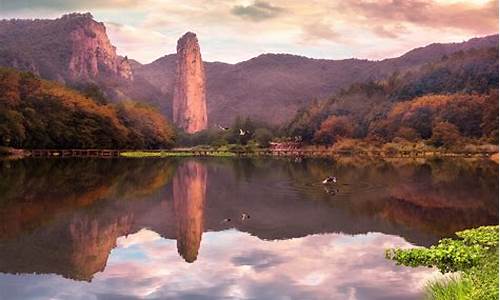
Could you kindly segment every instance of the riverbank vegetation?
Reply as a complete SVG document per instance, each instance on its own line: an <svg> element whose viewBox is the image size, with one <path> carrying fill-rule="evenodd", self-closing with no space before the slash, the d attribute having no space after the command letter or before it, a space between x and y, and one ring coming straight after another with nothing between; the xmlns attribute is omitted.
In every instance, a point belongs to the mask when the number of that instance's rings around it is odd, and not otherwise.
<svg viewBox="0 0 500 300"><path fill-rule="evenodd" d="M498 255L499 239L498 226L484 226L478 228L457 232L457 239L447 238L440 240L438 244L429 248L395 249L387 249L386 257L397 262L397 264L413 267L424 266L437 268L443 273L455 273L455 275L442 280L429 283L426 290L429 299L444 300L459 299L486 300L499 298L499 290L498 267L499 259Z"/></svg>
<svg viewBox="0 0 500 300"><path fill-rule="evenodd" d="M164 151L160 150L158 151L129 151L120 153L120 156L124 157L133 158L141 158L156 157L160 158L165 157L187 157L194 156L196 152L190 151ZM237 155L233 152L225 151L218 151L216 152L208 152L203 155L205 156L218 157L232 157Z"/></svg>
<svg viewBox="0 0 500 300"><path fill-rule="evenodd" d="M266 147L271 142L297 142L301 146L323 146L334 147L338 144L369 144L377 148L393 147L397 148L409 145L424 145L428 148L450 151L464 151L464 147L472 150L479 147L498 145L498 47L461 51L448 55L444 55L441 59L418 68L394 73L390 76L366 82L355 83L328 98L309 100L288 123L273 127L247 119L237 118L227 130L216 127L179 140L182 145L190 146L202 144L216 146L227 144L246 144L253 140L262 147ZM240 137L240 128L247 134Z"/></svg>
<svg viewBox="0 0 500 300"><path fill-rule="evenodd" d="M290 136L300 136L305 143L331 145L345 138L380 142L421 141L438 148L459 148L464 145L473 143L488 144L498 144L498 48L472 49L466 52L460 51L448 56L443 56L440 61L427 64L421 68L393 74L386 79L354 84L327 99L319 99L301 109L283 130Z"/></svg>
<svg viewBox="0 0 500 300"><path fill-rule="evenodd" d="M59 83L43 80L30 73L16 71L12 69L0 68L0 146L8 146L16 148L129 148L133 149L156 148L170 148L174 143L174 130L165 117L154 109L146 105L129 101L118 104L109 104L99 92L94 89L87 89L80 93Z"/></svg>

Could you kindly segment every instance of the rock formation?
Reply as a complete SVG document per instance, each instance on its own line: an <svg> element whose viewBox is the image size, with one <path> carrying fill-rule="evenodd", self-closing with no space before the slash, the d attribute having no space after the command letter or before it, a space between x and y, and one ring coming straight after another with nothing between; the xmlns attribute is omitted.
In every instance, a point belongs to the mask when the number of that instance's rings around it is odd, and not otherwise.
<svg viewBox="0 0 500 300"><path fill-rule="evenodd" d="M188 133L194 133L207 128L207 115L205 85L205 72L203 63L197 38L194 33L188 32L178 40L176 62L176 74L174 86L173 109L173 120L176 125L184 130Z"/></svg>
<svg viewBox="0 0 500 300"><path fill-rule="evenodd" d="M66 15L58 19L52 20L0 20L0 42L3 46L0 65L13 67L23 70L27 70L39 75L44 78L67 82L95 81L99 78L107 78L112 77L127 80L132 80L132 72L128 60L118 56L115 48L111 43L107 35L105 25L94 20L91 14L81 14L75 13Z"/></svg>

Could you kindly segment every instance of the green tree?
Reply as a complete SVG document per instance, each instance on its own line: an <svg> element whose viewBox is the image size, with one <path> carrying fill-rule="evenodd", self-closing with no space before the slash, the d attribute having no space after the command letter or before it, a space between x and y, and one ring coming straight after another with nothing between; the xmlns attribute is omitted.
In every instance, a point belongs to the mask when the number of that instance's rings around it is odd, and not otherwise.
<svg viewBox="0 0 500 300"><path fill-rule="evenodd" d="M258 128L255 132L255 139L259 145L261 147L265 148L269 146L273 138L273 135L271 131L266 128Z"/></svg>

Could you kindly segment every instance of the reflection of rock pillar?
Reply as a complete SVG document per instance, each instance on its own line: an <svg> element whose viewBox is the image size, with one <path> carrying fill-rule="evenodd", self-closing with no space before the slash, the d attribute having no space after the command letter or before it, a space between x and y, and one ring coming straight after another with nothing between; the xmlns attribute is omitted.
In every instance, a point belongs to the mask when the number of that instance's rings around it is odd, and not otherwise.
<svg viewBox="0 0 500 300"><path fill-rule="evenodd" d="M206 195L206 186L207 174L205 166L198 162L194 161L189 161L179 166L173 180L173 198L176 222L177 230L177 246L179 254L189 263L196 261L202 237L204 222L204 206Z"/></svg>

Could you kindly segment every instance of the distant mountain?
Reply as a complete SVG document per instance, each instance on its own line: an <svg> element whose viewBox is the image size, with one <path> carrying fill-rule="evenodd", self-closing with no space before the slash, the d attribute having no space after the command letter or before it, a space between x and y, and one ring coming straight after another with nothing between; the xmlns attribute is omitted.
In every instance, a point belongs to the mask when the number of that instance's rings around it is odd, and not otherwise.
<svg viewBox="0 0 500 300"><path fill-rule="evenodd" d="M441 64L453 53L464 52L463 62L468 61L472 72L489 72L496 67L498 74L498 54L493 56L474 53L469 49L498 49L498 34L481 38L475 38L462 43L434 44L412 50L400 57L377 61L354 59L337 60L315 59L286 54L264 54L246 61L235 64L215 62L205 62L207 82L207 99L208 121L211 126L217 123L228 125L238 116L246 116L273 124L280 124L290 120L300 108L305 106L313 100L329 97L355 83L361 83L373 80L384 80L395 74L403 74L415 82L435 63ZM0 20L0 66L6 66L32 72L44 78L56 80L78 87L90 82L99 85L108 97L117 100L129 98L156 106L168 117L172 118L172 103L176 54L165 56L149 64L143 65L126 57L119 57L108 39L104 24L95 21L90 14L70 14L54 20ZM455 59L449 72L436 73L432 76L455 76L463 64ZM490 65L487 69L475 70L476 63L481 66ZM494 75L487 73L487 79ZM448 70L446 65L443 70Z"/></svg>
<svg viewBox="0 0 500 300"><path fill-rule="evenodd" d="M491 53L496 53L498 48L498 34L481 38L475 38L463 43L435 44L413 50L399 57L377 61L353 59L338 60L315 59L285 54L264 54L246 61L235 64L229 64L217 62L206 62L207 82L207 99L209 124L221 123L229 125L236 116L245 116L275 124L279 124L289 120L297 110L315 99L329 97L355 83L385 79L395 73L406 74L413 78L432 63L441 63L451 54L472 49L493 49ZM139 66L135 65L133 69L136 78L142 78L158 88L168 97L172 94L175 72L175 55L167 55L149 64ZM463 61L472 61L483 66L485 62L490 67L489 72L493 75L498 72L498 54L487 56L469 52L463 56ZM454 66L461 64L454 60Z"/></svg>
<svg viewBox="0 0 500 300"><path fill-rule="evenodd" d="M90 14L70 14L54 20L0 20L0 64L29 71L48 79L69 83L85 80L89 81L112 76L132 80L131 68L127 58L117 56L115 47L111 45L106 33L106 29L103 23L96 22Z"/></svg>

